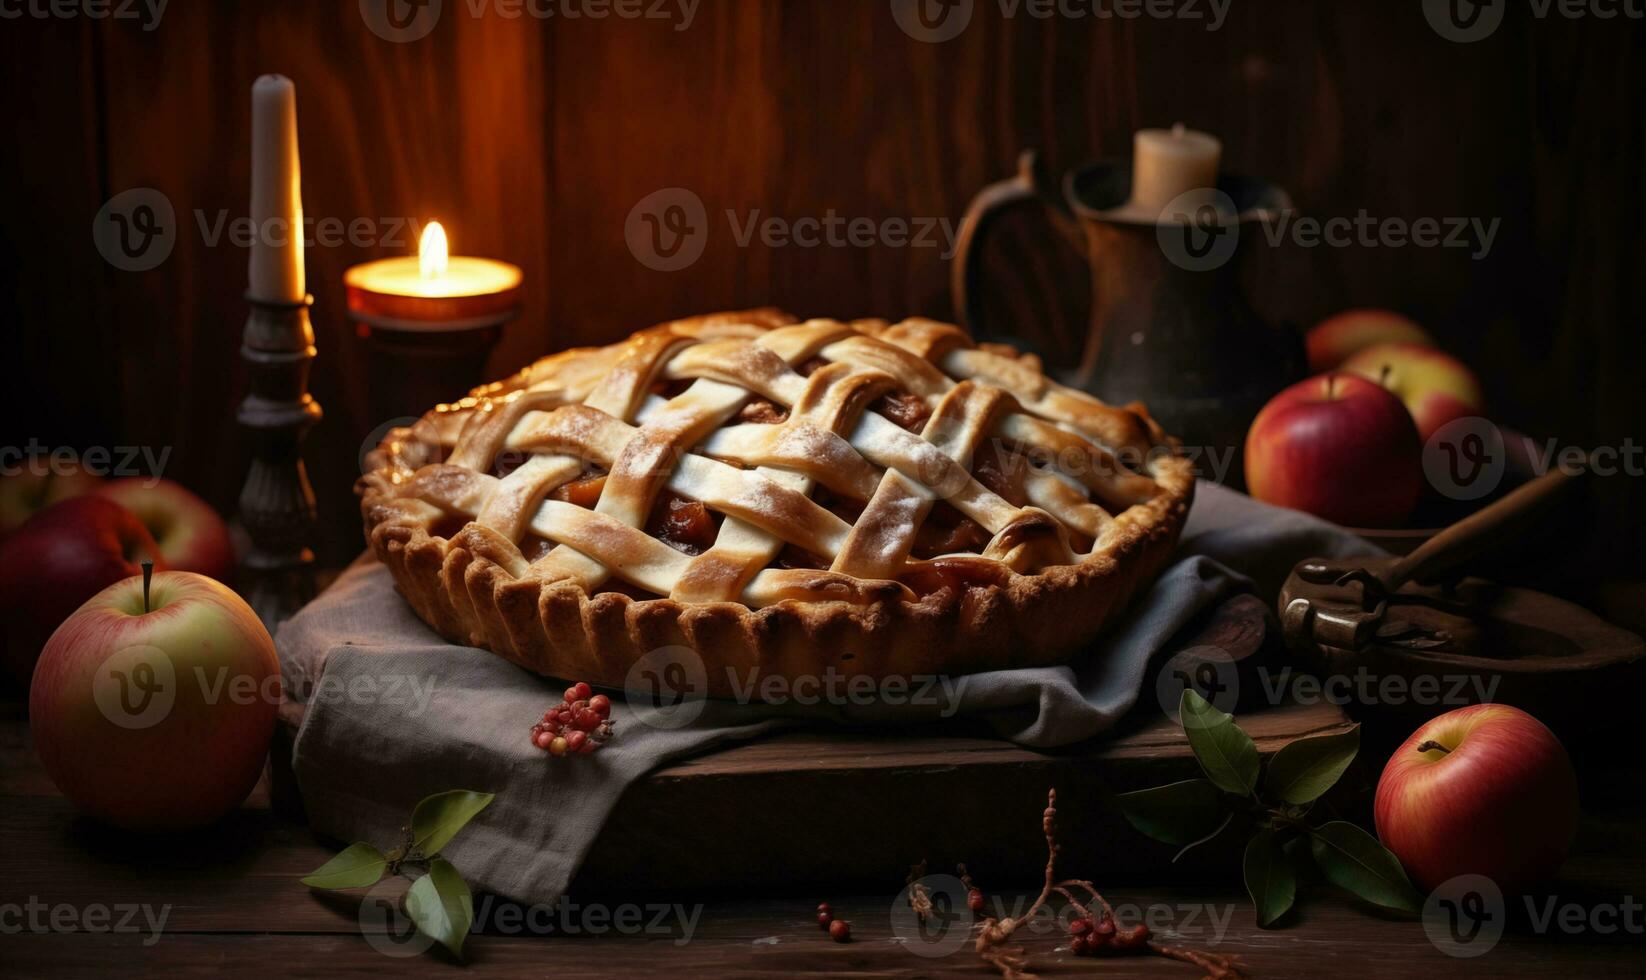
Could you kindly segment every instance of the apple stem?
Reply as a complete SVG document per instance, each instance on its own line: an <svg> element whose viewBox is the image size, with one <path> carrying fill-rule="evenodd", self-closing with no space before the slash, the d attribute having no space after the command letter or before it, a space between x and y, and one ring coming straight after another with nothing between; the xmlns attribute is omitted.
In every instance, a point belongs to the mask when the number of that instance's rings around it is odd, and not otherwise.
<svg viewBox="0 0 1646 980"><path fill-rule="evenodd" d="M150 610L150 588L154 564L152 560L145 560L140 563L143 571L143 595L144 613L147 614Z"/></svg>
<svg viewBox="0 0 1646 980"><path fill-rule="evenodd" d="M1392 370L1392 365L1386 362L1381 367L1380 384L1387 388L1387 379Z"/></svg>
<svg viewBox="0 0 1646 980"><path fill-rule="evenodd" d="M1416 751L1422 753L1433 750L1438 750L1445 754L1449 754L1450 750L1446 747L1437 741L1431 740L1426 740L1416 747Z"/></svg>

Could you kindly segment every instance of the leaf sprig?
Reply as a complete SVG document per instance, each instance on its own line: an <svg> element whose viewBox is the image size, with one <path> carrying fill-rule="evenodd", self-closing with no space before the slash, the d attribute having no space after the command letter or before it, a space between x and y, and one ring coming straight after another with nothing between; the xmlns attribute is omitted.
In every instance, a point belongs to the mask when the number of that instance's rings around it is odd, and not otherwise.
<svg viewBox="0 0 1646 980"><path fill-rule="evenodd" d="M453 790L427 796L416 805L399 845L385 853L367 842L355 842L301 880L304 885L325 890L341 890L370 887L387 876L414 877L409 871L419 871L405 898L406 911L416 928L461 959L463 942L473 924L473 896L457 869L439 853L468 823L494 800L494 794L463 790Z"/></svg>
<svg viewBox="0 0 1646 980"><path fill-rule="evenodd" d="M1335 785L1356 758L1360 742L1359 725L1341 733L1297 740L1281 748L1264 766L1253 741L1229 716L1192 689L1185 689L1180 702L1180 720L1204 777L1118 795L1129 822L1146 836L1182 848L1174 861L1196 846L1216 838L1235 822L1252 831L1243 856L1243 876L1261 927L1270 928L1295 904L1298 871L1308 859L1328 881L1376 905L1417 913L1423 904L1397 859L1374 836L1350 821L1315 817L1322 796Z"/></svg>

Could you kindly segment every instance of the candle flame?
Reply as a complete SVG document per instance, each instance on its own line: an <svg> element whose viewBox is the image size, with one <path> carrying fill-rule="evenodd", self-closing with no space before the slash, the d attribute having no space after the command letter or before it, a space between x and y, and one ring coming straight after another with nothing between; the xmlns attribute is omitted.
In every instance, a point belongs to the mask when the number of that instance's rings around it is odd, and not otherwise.
<svg viewBox="0 0 1646 980"><path fill-rule="evenodd" d="M446 233L439 221L431 221L421 234L419 250L419 267L421 278L425 280L438 279L446 275L448 264L448 245Z"/></svg>

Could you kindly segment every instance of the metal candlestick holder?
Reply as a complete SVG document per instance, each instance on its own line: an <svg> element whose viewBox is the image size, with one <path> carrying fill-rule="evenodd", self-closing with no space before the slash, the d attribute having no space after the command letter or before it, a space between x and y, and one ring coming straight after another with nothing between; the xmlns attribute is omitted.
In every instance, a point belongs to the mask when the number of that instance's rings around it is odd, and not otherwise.
<svg viewBox="0 0 1646 980"><path fill-rule="evenodd" d="M302 444L312 426L322 418L322 409L307 391L310 367L317 353L309 313L312 295L294 303L271 302L248 296L251 309L244 330L241 357L250 370L250 390L237 411L237 420L253 442L253 459L239 498L239 516L253 543L240 568L242 592L265 626L271 630L315 596L314 555L310 547L316 523L316 503L302 457Z"/></svg>

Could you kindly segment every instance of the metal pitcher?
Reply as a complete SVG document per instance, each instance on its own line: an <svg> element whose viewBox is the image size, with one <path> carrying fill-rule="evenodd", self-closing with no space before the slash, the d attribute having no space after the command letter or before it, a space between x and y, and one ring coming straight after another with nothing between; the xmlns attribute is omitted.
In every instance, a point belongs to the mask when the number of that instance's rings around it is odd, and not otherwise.
<svg viewBox="0 0 1646 980"><path fill-rule="evenodd" d="M952 298L957 315L978 340L1003 339L1037 350L1032 324L1003 331L981 322L983 284L976 246L999 213L1021 204L1038 201L1071 230L1070 241L1083 242L1090 272L1092 297L1089 328L1077 362L1045 365L1051 375L1116 405L1138 400L1192 452L1205 453L1220 465L1201 472L1241 487L1241 457L1246 431L1260 407L1282 387L1302 377L1306 361L1298 332L1267 323L1252 309L1240 285L1240 261L1263 236L1259 226L1292 207L1286 192L1269 183L1227 174L1183 212L1143 216L1130 207L1131 170L1118 164L1096 163L1071 172L1054 184L1032 150L1021 154L1017 176L985 188L973 199L962 224L952 276Z"/></svg>

